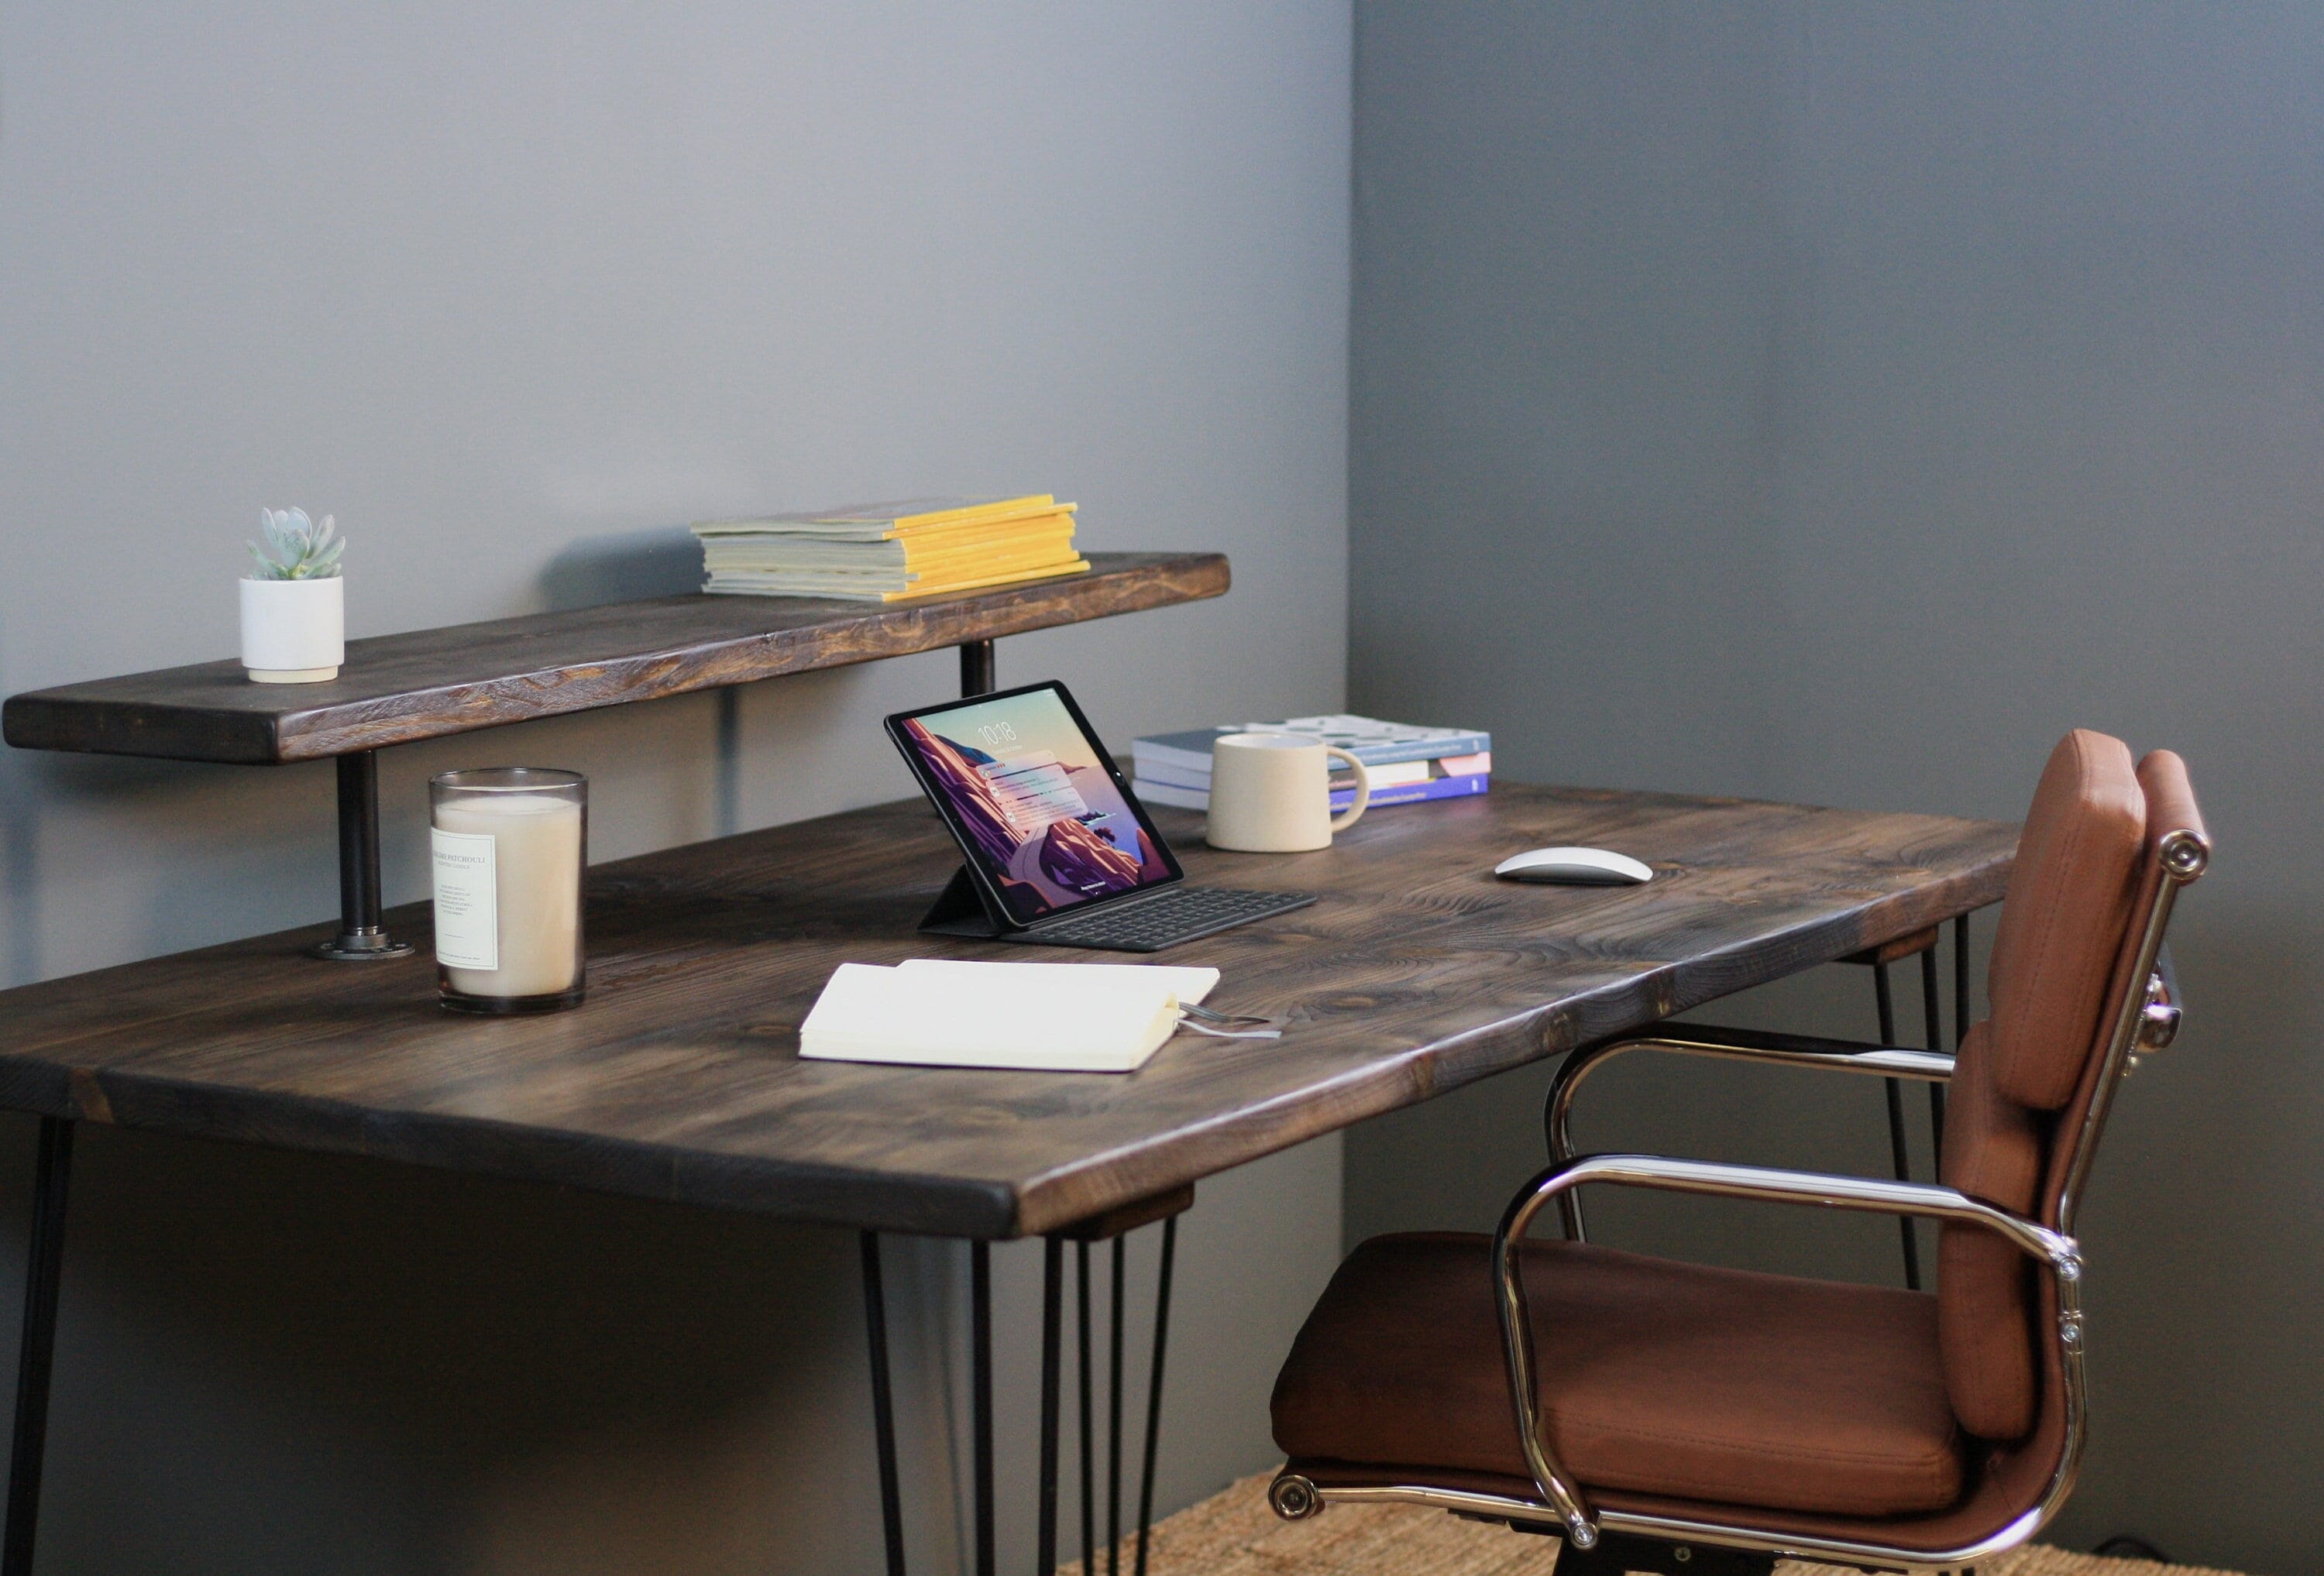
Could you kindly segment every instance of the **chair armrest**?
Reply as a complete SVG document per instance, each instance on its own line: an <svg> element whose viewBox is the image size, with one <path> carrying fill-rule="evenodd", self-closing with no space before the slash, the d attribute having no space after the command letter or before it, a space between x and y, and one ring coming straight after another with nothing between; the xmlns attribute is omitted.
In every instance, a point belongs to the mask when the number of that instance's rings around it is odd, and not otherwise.
<svg viewBox="0 0 2324 1576"><path fill-rule="evenodd" d="M1950 1077L1955 1058L1939 1052L1864 1042L1710 1025L1666 1024L1646 1033L1627 1037L1591 1047L1585 1054L1600 1058L1631 1050L1655 1050L1678 1054L1738 1058L1785 1065L1816 1067L1941 1082Z"/></svg>
<svg viewBox="0 0 2324 1576"><path fill-rule="evenodd" d="M1552 1161L1571 1158L1574 1153L1570 1134L1570 1111L1582 1084L1592 1072L1616 1055L1640 1050L1743 1060L1765 1064L1814 1068L1942 1083L1952 1076L1955 1058L1937 1052L1857 1042L1704 1025L1674 1025L1578 1050L1565 1059L1554 1082L1544 1109L1546 1144Z"/></svg>
<svg viewBox="0 0 2324 1576"><path fill-rule="evenodd" d="M2060 1313L2058 1338L2066 1353L2070 1411L2079 1417L2081 1397L2080 1286L2083 1267L2076 1240L2009 1212L1941 1185L1643 1155L1603 1154L1559 1160L1531 1180L1511 1199L1491 1241L1496 1298L1511 1402L1521 1444L1537 1488L1564 1522L1569 1541L1582 1550L1596 1545L1596 1522L1580 1486L1555 1459L1543 1428L1534 1373L1530 1323L1517 1249L1542 1207L1587 1182L1950 1221L1989 1230L2047 1266L2058 1286Z"/></svg>
<svg viewBox="0 0 2324 1576"><path fill-rule="evenodd" d="M2025 1218L1941 1184L1808 1172L1679 1157L1624 1154L1602 1154L1566 1159L1547 1168L1518 1193L1504 1217L1503 1229L1518 1237L1541 1206L1557 1194L1588 1182L1955 1221L1991 1230L2069 1281L2079 1277L2080 1261L2076 1240Z"/></svg>

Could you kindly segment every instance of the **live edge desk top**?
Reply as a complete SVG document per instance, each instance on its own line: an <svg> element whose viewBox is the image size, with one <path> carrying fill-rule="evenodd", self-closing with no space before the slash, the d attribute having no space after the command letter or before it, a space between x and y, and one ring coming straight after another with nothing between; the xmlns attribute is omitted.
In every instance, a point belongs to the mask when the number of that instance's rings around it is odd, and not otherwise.
<svg viewBox="0 0 2324 1576"><path fill-rule="evenodd" d="M918 935L913 927L955 863L947 838L920 802L889 805L599 866L589 876L587 1001L560 1015L502 1020L450 1014L436 1006L423 905L391 916L422 945L418 957L350 968L300 956L318 926L0 992L0 1106L60 1117L503 1175L837 1224L982 1239L1042 1233L1487 1075L1894 938L1998 899L2014 854L2015 829L1997 823L1497 783L1488 797L1374 813L1322 853L1228 856L1203 846L1193 815L1159 813L1192 881L1318 891L1314 907L1175 948L1166 961L1220 967L1215 1005L1291 1020L1277 1043L1178 1036L1137 1074L1044 1074L801 1062L796 1028L835 963L942 955L1056 961L1085 956ZM1656 866L1654 882L1623 889L1497 883L1489 870L1512 851L1562 843L1616 846Z"/></svg>

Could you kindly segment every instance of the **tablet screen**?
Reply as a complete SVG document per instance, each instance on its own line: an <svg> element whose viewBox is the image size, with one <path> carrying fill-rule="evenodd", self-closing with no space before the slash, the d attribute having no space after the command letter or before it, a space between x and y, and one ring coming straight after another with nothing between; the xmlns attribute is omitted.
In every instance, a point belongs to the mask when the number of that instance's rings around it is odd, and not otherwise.
<svg viewBox="0 0 2324 1576"><path fill-rule="evenodd" d="M891 731L1011 918L1021 925L1078 906L1179 878L1176 862L1140 816L1062 686L1050 684L890 718Z"/></svg>

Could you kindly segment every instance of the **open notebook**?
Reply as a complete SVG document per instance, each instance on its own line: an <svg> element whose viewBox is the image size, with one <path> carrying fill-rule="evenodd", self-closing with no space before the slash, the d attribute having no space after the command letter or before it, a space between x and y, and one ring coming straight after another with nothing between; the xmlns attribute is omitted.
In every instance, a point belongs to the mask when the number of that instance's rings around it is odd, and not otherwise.
<svg viewBox="0 0 2324 1576"><path fill-rule="evenodd" d="M1181 1003L1198 1003L1218 983L1217 969L1157 965L994 963L912 959L894 968L844 963L835 972L800 1028L800 1055L807 1058L945 1066L1126 1073L1142 1065L1178 1027Z"/></svg>

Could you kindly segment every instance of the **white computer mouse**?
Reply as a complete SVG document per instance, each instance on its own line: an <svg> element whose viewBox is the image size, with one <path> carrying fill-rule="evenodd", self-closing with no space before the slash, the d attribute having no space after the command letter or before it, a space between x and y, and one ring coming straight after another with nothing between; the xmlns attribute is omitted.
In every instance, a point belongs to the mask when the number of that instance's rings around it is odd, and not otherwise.
<svg viewBox="0 0 2324 1576"><path fill-rule="evenodd" d="M1573 846L1559 846L1533 850L1515 855L1495 867L1495 876L1517 881L1581 885L1628 885L1650 881L1654 872L1649 866L1628 855L1600 849Z"/></svg>

